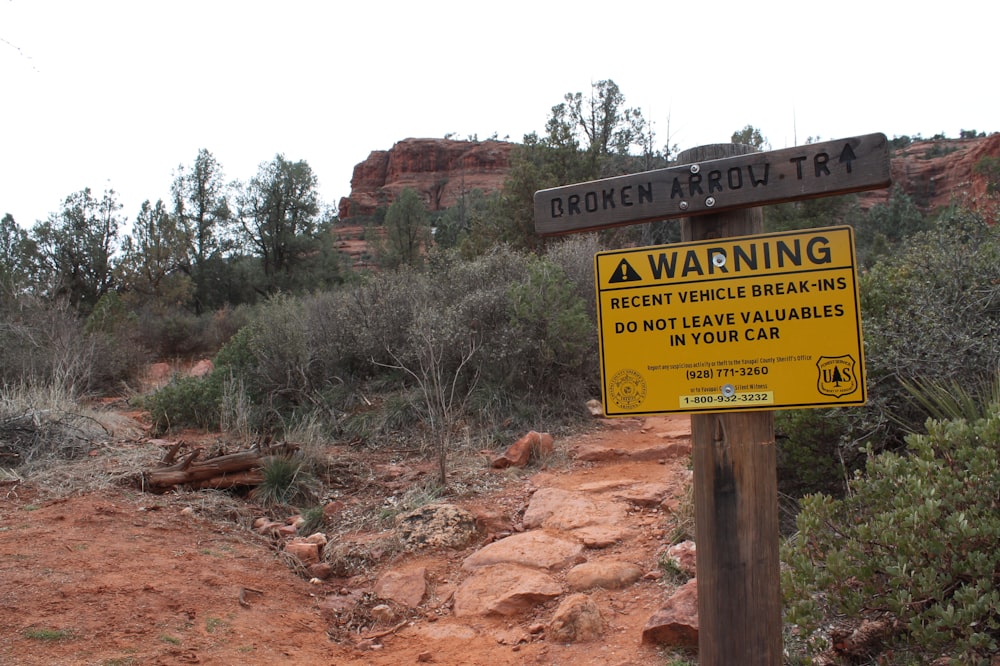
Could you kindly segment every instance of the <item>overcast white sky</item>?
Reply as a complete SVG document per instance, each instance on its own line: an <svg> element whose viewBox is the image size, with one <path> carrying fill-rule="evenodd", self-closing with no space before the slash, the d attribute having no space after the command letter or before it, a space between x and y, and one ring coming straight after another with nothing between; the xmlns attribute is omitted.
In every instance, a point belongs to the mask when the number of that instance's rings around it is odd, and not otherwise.
<svg viewBox="0 0 1000 666"><path fill-rule="evenodd" d="M322 199L332 206L349 193L353 167L372 152L409 137L491 136L520 141L526 132L543 132L549 111L567 92L588 91L592 81L616 80L629 106L638 107L655 125L661 147L669 141L683 149L727 140L747 123L758 127L776 150L817 135L825 140L872 133L958 136L960 130L1000 131L1000 100L996 53L1000 3L967 0L940 3L839 0L835 2L743 0L685 1L424 1L76 0L0 0L0 215L9 211L24 228L60 210L65 196L89 186L97 195L112 186L131 221L143 200L167 199L176 166L192 164L200 147L212 151L229 179L247 180L279 151L292 160L306 159L319 178Z"/></svg>

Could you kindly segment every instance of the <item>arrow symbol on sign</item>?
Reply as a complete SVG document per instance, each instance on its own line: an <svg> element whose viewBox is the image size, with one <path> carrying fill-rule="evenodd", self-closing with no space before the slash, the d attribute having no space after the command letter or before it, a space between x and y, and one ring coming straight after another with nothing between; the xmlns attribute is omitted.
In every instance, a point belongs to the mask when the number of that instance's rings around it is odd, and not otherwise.
<svg viewBox="0 0 1000 666"><path fill-rule="evenodd" d="M849 144L845 144L844 148L840 155L839 160L840 163L846 163L846 169L847 173L852 173L852 161L857 159L855 154Z"/></svg>

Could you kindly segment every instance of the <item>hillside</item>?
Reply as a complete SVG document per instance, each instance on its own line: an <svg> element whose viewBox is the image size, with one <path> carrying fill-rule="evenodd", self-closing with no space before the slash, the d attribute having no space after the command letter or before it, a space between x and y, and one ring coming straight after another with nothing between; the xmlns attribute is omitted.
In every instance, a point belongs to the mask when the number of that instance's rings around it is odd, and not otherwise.
<svg viewBox="0 0 1000 666"><path fill-rule="evenodd" d="M510 168L510 153L515 144L499 141L472 142L443 139L422 139L408 138L397 143L388 150L376 150L354 168L350 196L340 199L340 221L347 223L353 218L371 215L378 206L388 206L403 189L412 188L421 195L429 211L440 211L453 205L463 194L476 189L489 192L501 189ZM985 198L987 179L974 171L975 164L984 157L1000 158L1000 132L989 136L963 139L918 140L892 152L891 169L894 184L904 190L923 210L932 210L950 204L954 198L975 207ZM862 194L862 208L888 200L888 190Z"/></svg>

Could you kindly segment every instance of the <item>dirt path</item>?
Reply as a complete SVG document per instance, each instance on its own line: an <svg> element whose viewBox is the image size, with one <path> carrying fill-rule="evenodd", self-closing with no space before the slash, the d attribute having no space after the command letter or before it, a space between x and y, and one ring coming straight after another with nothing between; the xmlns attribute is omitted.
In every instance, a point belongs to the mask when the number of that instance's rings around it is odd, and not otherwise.
<svg viewBox="0 0 1000 666"><path fill-rule="evenodd" d="M547 641L540 629L550 620L558 598L517 617L454 618L448 611L448 597L465 574L460 563L482 543L462 551L422 552L397 558L391 565L418 564L427 568L428 597L406 623L393 623L350 638L334 631L327 598L342 596L344 581L332 580L313 585L286 567L265 539L233 525L202 519L197 506L187 507L174 499L129 491L100 492L45 502L30 488L9 483L0 487L0 664L313 664L378 665L424 663L474 665L534 664L586 666L658 663L658 649L640 645L641 629L666 598L669 587L651 575L620 591L589 591L607 625L602 641L566 645ZM560 469L543 470L511 483L499 493L457 502L515 526L533 489L558 488L623 499L629 504L626 522L632 537L599 550L587 549L587 557L626 560L655 575L658 553L671 527L670 512L648 496L667 493L666 506L682 497L689 482L688 457L663 448L685 444L689 431L686 416L616 421L573 441L556 444L597 460L575 462Z"/></svg>

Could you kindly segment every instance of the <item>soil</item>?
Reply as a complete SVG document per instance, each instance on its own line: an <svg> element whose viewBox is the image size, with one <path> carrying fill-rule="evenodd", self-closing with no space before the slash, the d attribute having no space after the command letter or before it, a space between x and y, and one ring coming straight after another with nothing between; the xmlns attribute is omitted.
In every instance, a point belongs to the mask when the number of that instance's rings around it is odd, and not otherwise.
<svg viewBox="0 0 1000 666"><path fill-rule="evenodd" d="M623 591L590 590L607 625L601 641L566 645L545 640L544 629L560 600L540 605L524 616L456 618L450 613L450 595L463 577L461 561L490 538L488 534L468 549L394 554L361 577L310 582L279 556L272 542L249 529L244 516L228 520L198 505L195 493L148 494L124 485L55 498L44 489L8 479L0 487L0 664L309 664L378 665L423 663L456 665L557 664L614 666L665 662L669 649L641 644L642 628L675 586L659 578L658 558L677 518L666 507L681 502L689 483L689 457L637 460L627 454L661 445L667 432L676 441L688 426L688 416L604 421L592 431L555 444L566 456L545 466L534 463L524 472L481 470L482 474L501 475L500 489L450 500L505 524L515 525L532 491L539 488L591 489L623 481L667 483L678 491L661 506L631 508L628 520L638 537L602 550L601 555L637 563L649 575ZM369 616L371 594L357 595L386 567L412 563L426 567L429 593L421 607L383 623ZM571 453L598 443L615 448L618 455L601 462L582 462ZM356 600L353 624L333 612L338 600ZM98 448L91 456L107 455Z"/></svg>

